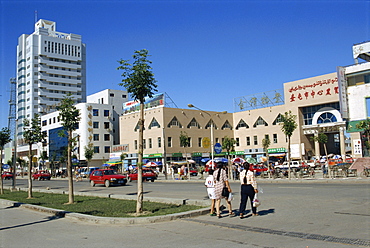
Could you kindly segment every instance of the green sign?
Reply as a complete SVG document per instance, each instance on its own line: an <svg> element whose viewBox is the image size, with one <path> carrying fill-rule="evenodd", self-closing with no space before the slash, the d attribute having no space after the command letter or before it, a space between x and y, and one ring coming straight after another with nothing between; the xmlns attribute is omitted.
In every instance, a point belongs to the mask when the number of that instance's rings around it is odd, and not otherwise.
<svg viewBox="0 0 370 248"><path fill-rule="evenodd" d="M272 148L268 149L268 153L282 153L286 152L286 148L282 147L280 148Z"/></svg>
<svg viewBox="0 0 370 248"><path fill-rule="evenodd" d="M202 153L200 152L194 152L193 154L192 152L192 157L202 157Z"/></svg>
<svg viewBox="0 0 370 248"><path fill-rule="evenodd" d="M182 153L172 153L172 157L182 157Z"/></svg>
<svg viewBox="0 0 370 248"><path fill-rule="evenodd" d="M162 158L162 153L159 153L155 154L145 154L144 153L143 158Z"/></svg>

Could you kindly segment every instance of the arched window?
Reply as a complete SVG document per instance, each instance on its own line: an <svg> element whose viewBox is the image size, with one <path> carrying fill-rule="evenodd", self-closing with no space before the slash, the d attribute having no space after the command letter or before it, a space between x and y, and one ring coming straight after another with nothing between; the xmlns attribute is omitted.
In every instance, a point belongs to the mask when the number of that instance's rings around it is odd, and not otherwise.
<svg viewBox="0 0 370 248"><path fill-rule="evenodd" d="M223 130L227 128L231 130L232 130L232 127L228 121L226 120L221 129Z"/></svg>
<svg viewBox="0 0 370 248"><path fill-rule="evenodd" d="M254 128L260 125L267 126L268 126L268 125L262 117L258 117L258 118L254 124L253 126Z"/></svg>
<svg viewBox="0 0 370 248"><path fill-rule="evenodd" d="M160 128L160 126L156 119L154 118L153 118L149 126L149 130L150 129L154 127L156 127Z"/></svg>
<svg viewBox="0 0 370 248"><path fill-rule="evenodd" d="M324 112L326 113L322 113L318 118L317 122L318 124L327 123L337 122L337 118L333 114L329 112Z"/></svg>
<svg viewBox="0 0 370 248"><path fill-rule="evenodd" d="M197 122L195 118L193 118L188 125L187 128L194 127L200 128L200 126L198 122Z"/></svg>
<svg viewBox="0 0 370 248"><path fill-rule="evenodd" d="M173 118L168 125L169 128L173 126L176 126L182 128L182 125L181 124L176 117L173 117Z"/></svg>
<svg viewBox="0 0 370 248"><path fill-rule="evenodd" d="M236 127L236 130L238 130L238 129L243 127L248 128L249 128L248 124L242 119L241 119Z"/></svg>

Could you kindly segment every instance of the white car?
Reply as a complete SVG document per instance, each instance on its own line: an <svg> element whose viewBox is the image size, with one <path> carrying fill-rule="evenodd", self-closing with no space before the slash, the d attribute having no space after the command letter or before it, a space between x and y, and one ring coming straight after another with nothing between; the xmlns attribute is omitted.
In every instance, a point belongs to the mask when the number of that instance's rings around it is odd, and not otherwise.
<svg viewBox="0 0 370 248"><path fill-rule="evenodd" d="M300 168L302 163L303 162L297 161L290 161L290 166L291 170L293 168ZM289 167L288 162L283 162L283 164L278 164L280 165L275 166L275 168L285 169L289 169Z"/></svg>

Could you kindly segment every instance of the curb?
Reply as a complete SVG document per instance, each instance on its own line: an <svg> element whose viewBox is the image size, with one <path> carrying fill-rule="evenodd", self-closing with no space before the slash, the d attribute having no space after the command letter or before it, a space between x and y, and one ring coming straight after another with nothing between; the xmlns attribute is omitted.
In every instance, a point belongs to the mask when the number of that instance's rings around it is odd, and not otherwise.
<svg viewBox="0 0 370 248"><path fill-rule="evenodd" d="M50 208L29 204L22 203L4 199L0 199L0 203L6 206L24 208L36 211L52 214L58 218L65 218L85 222L92 224L113 224L122 225L145 224L155 223L175 220L178 219L194 217L209 213L209 201L204 201L184 199L175 199L163 198L147 197L145 201L166 203L173 204L185 204L201 206L208 206L205 208L178 213L158 216L142 217L103 217L70 212L63 210ZM119 195L90 193L81 193L77 192L73 195L90 196L103 197L119 199L133 200L133 197ZM42 189L38 190L33 190L34 192L55 193L64 194L69 192L54 190L45 190ZM18 191L23 191L28 189L22 188L17 188Z"/></svg>

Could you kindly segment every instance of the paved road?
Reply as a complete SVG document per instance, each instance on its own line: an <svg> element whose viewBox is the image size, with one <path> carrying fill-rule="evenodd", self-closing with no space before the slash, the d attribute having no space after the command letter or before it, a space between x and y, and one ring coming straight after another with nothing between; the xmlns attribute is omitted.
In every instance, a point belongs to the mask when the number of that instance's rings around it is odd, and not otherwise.
<svg viewBox="0 0 370 248"><path fill-rule="evenodd" d="M264 192L261 196L262 204L259 210L260 216L256 217L249 216L242 220L236 217L230 218L224 211L224 218L219 219L207 215L162 223L131 225L95 225L65 218L57 218L48 214L15 207L0 206L0 234L1 242L0 247L69 247L73 246L84 247L141 247L145 246L158 247L206 247L210 246L217 247L364 247L370 247L370 186L369 181L350 179L352 180L336 180L296 181L277 181L259 180ZM145 196L205 199L205 191L202 181L186 182L158 182L144 184ZM91 188L87 183L76 183L76 191L85 191L96 190L100 192L111 192L115 194L134 194L136 190L136 182L124 187L114 187L110 188L100 187ZM232 187L236 193L232 208L237 209L239 200L237 183L233 183ZM35 187L45 188L47 182L35 182ZM63 182L56 182L52 185L63 188Z"/></svg>

